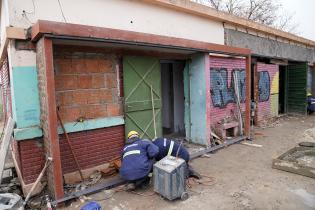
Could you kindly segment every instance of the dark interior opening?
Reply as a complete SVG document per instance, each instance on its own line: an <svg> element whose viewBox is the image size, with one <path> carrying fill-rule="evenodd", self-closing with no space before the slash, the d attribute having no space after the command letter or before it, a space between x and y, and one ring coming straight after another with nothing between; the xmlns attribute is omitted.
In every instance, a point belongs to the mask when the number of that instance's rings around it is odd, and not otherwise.
<svg viewBox="0 0 315 210"><path fill-rule="evenodd" d="M183 75L184 71L185 63L184 61L177 61L161 60L161 74L162 96L162 120L163 136L185 136L184 110L184 79Z"/></svg>
<svg viewBox="0 0 315 210"><path fill-rule="evenodd" d="M280 65L279 68L279 110L279 114L283 114L287 112L286 107L286 81L287 67L282 65Z"/></svg>

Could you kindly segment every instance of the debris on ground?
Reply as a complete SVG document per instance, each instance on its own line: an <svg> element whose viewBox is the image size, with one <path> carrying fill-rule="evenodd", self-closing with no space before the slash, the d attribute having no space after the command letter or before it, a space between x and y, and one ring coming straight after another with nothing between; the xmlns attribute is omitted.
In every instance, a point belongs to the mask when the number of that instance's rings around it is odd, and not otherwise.
<svg viewBox="0 0 315 210"><path fill-rule="evenodd" d="M23 206L23 202L22 197L14 193L3 193L5 194L0 194L0 209L3 210L24 210Z"/></svg>
<svg viewBox="0 0 315 210"><path fill-rule="evenodd" d="M310 145L313 145L311 144L307 144L307 146L299 146L295 147L284 153L284 154L273 160L273 165L272 167L277 169L282 170L289 172L294 173L301 175L310 177L315 178L315 147ZM308 143L304 141L302 145Z"/></svg>

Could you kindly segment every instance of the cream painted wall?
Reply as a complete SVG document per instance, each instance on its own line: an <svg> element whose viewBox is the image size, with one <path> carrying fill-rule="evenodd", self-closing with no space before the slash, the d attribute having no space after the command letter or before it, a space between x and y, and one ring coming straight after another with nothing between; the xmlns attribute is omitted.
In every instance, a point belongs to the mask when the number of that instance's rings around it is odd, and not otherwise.
<svg viewBox="0 0 315 210"><path fill-rule="evenodd" d="M192 15L148 4L130 0L60 0L63 12L67 22L72 23L112 28L163 35L220 44L224 44L224 29L222 23L213 21ZM65 22L62 16L61 10L57 0L9 0L10 25L14 26L27 28L37 21L37 19L41 19L54 21ZM35 7L34 9L32 1L34 2ZM26 12L23 16L23 10Z"/></svg>

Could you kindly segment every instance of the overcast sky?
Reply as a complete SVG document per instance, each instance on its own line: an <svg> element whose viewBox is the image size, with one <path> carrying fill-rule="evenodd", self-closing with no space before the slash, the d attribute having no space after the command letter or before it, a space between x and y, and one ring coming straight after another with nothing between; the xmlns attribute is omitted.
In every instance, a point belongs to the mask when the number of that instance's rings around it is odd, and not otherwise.
<svg viewBox="0 0 315 210"><path fill-rule="evenodd" d="M299 34L298 35L315 41L315 0L279 0L287 11L295 13L294 16L294 21L299 24L298 29Z"/></svg>

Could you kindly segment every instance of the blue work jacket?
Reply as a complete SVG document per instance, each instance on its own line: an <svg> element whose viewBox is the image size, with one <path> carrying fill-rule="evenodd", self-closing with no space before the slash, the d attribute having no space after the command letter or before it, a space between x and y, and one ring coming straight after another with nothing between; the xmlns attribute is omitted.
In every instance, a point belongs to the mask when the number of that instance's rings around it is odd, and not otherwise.
<svg viewBox="0 0 315 210"><path fill-rule="evenodd" d="M153 144L150 140L143 140L139 138L131 138L133 139L128 139L122 153L122 164L120 170L120 174L123 179L129 181L134 181L145 177L149 174L152 169L153 163L153 159L158 155L159 151L158 147Z"/></svg>
<svg viewBox="0 0 315 210"><path fill-rule="evenodd" d="M176 157L177 152L178 150L178 157L182 158L183 159L187 162L189 161L190 157L188 152L186 148L181 144L172 140L166 139L168 138L161 138L163 137L153 140L153 144L157 146L159 149L159 153L156 158L157 162L168 155Z"/></svg>

